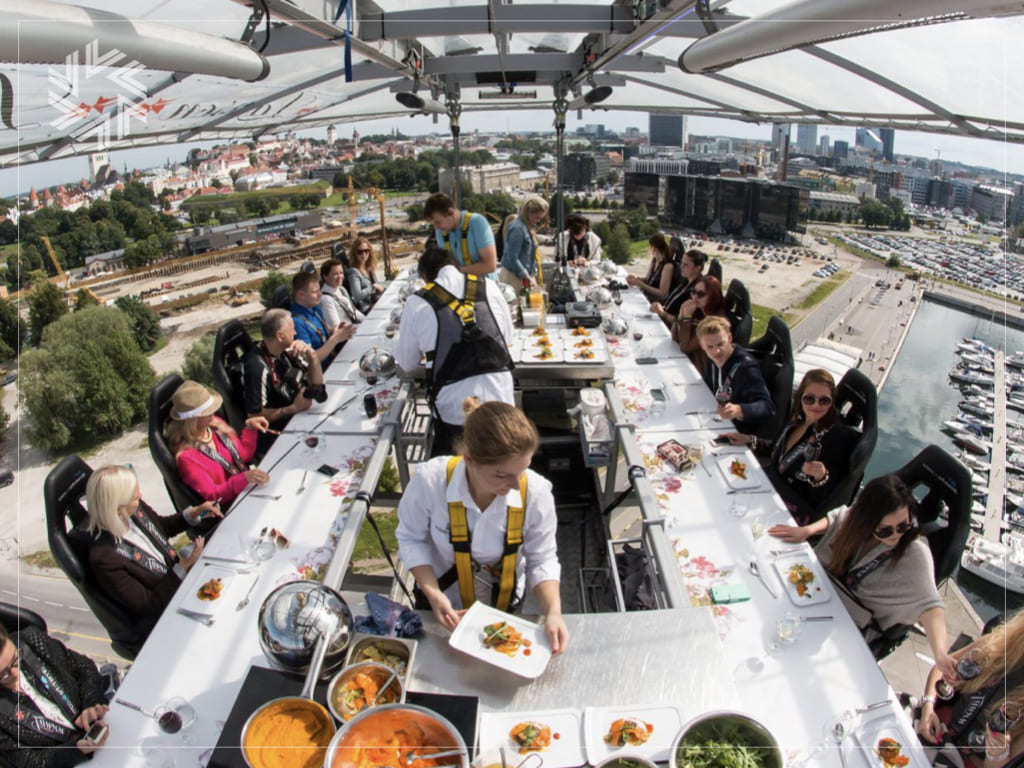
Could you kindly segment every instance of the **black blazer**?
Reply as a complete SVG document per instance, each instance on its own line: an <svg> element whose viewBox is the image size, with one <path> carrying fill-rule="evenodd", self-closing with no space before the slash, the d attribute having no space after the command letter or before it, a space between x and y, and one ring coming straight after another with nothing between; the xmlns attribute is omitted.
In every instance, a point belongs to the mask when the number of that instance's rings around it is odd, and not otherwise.
<svg viewBox="0 0 1024 768"><path fill-rule="evenodd" d="M106 703L104 695L105 684L94 663L86 657L66 647L58 641L49 637L36 627L28 626L11 637L19 648L28 646L48 667L73 704L77 715L89 707ZM43 735L30 728L20 726L16 720L0 713L0 759L3 765L19 768L63 768L76 765L90 758L77 748L77 741L85 734L78 729L67 742ZM38 714L30 699L19 696L5 687L0 687L0 698L9 701L14 705ZM37 690L41 690L34 671L23 665L19 671L22 676L28 677Z"/></svg>
<svg viewBox="0 0 1024 768"><path fill-rule="evenodd" d="M770 460L766 468L767 474L776 490L790 508L794 517L799 525L806 525L824 517L829 510L820 508L822 504L837 486L845 480L844 468L848 467L850 454L858 437L857 431L841 422L834 425L820 436L821 450L818 460L826 466L829 476L827 482L819 487L814 487L808 481L797 478L804 461L798 460L784 474L779 471L780 460L786 452L785 444L795 425L791 423L784 427L772 447ZM807 431L795 448L808 443L811 436L811 430Z"/></svg>
<svg viewBox="0 0 1024 768"><path fill-rule="evenodd" d="M152 628L180 584L180 578L174 573L171 562L163 575L159 575L123 556L112 545L114 536L104 532L89 540L89 565L97 583L110 597L124 606L126 610L136 616L141 626ZM189 526L182 515L159 516L144 502L139 506L168 539L184 531Z"/></svg>

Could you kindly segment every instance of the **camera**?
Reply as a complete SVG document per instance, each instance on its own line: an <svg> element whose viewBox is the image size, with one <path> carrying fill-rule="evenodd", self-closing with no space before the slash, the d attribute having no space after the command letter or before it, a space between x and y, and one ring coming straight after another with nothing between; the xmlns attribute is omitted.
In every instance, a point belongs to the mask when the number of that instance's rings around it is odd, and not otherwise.
<svg viewBox="0 0 1024 768"><path fill-rule="evenodd" d="M319 403L324 403L327 399L327 392L325 384L314 385L310 384L305 387L303 393L304 397L315 401Z"/></svg>

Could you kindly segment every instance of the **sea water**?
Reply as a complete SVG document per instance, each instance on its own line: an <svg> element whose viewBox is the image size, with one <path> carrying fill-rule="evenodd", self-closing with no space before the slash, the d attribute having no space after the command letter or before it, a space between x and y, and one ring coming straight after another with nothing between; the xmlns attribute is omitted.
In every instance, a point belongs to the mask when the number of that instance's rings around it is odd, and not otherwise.
<svg viewBox="0 0 1024 768"><path fill-rule="evenodd" d="M879 398L878 414L879 434L876 447L865 474L865 480L893 471L904 465L927 445L935 443L955 455L961 450L941 430L943 421L953 418L957 412L957 404L962 398L959 388L950 385L948 374L959 360L956 345L963 337L975 337L1010 354L1024 348L1024 333L961 311L925 301L920 306ZM1024 596L1016 595L968 573L957 573L955 579L982 619L987 620L998 613L1011 614L1024 603ZM1010 424L1020 416L1015 411L1007 410L1007 419Z"/></svg>

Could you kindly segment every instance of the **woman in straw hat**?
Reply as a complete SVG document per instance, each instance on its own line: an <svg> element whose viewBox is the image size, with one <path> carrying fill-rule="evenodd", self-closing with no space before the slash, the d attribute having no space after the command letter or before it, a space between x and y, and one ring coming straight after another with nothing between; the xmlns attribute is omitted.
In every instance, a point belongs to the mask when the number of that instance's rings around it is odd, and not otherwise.
<svg viewBox="0 0 1024 768"><path fill-rule="evenodd" d="M203 498L229 504L250 482L262 486L269 478L267 473L249 465L256 452L259 433L267 431L269 424L263 416L253 416L246 421L240 437L224 420L215 415L222 403L221 395L194 381L187 381L180 386L173 396L169 422L166 428L167 439L176 456L177 467L182 480Z"/></svg>

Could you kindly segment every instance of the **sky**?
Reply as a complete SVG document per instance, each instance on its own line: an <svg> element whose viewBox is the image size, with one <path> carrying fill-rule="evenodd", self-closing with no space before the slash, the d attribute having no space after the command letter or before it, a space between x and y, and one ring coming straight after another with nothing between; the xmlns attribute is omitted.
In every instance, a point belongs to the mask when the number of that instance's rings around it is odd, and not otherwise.
<svg viewBox="0 0 1024 768"><path fill-rule="evenodd" d="M1024 146L987 140L903 131L896 131L894 145L895 153L935 158L938 148L941 159L956 161L992 168L999 174L1008 173L1024 174ZM0 196L7 197L26 192L33 186L37 189L79 180L88 176L87 156L65 159L0 170ZM493 117L483 113L465 113L462 118L463 141L468 142L474 130L493 131L553 130L550 112L507 112L505 125L495 125ZM142 169L184 160L191 147L211 147L215 142L172 144L110 153L112 164L120 172L125 167ZM338 125L338 137L348 138L356 128L362 136L392 132L395 128L407 136L446 131L444 119L435 126L430 118L409 117ZM770 124L751 124L735 121L696 117L687 119L687 132L691 134L728 136L738 138L770 139ZM567 136L585 124L604 124L606 128L621 131L632 126L646 132L648 119L646 113L593 111L583 113L583 120L577 120L574 112L567 121ZM854 129L819 125L818 136L829 135L832 141L845 140L853 147ZM326 139L326 129L314 129L302 135ZM793 128L792 141L797 137Z"/></svg>

